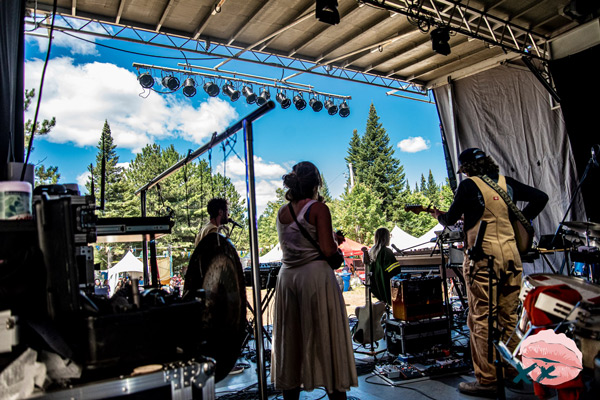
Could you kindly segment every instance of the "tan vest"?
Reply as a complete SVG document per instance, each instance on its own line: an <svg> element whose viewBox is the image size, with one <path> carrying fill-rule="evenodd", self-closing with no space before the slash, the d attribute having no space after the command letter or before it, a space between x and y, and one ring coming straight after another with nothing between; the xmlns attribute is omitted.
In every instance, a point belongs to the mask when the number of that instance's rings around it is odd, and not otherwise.
<svg viewBox="0 0 600 400"><path fill-rule="evenodd" d="M520 262L515 240L513 228L510 221L508 206L499 194L479 177L470 177L481 191L485 204L485 209L480 221L486 221L487 225L482 246L484 253L495 257L502 263L503 259L512 259ZM469 249L475 242L479 228L479 223L466 232L468 247ZM507 191L506 182L504 175L499 175L498 184L503 190Z"/></svg>

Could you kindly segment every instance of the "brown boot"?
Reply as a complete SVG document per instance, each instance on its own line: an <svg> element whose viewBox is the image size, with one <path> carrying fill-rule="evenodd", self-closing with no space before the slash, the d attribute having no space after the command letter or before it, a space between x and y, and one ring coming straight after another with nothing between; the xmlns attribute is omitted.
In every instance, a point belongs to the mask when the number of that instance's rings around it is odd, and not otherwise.
<svg viewBox="0 0 600 400"><path fill-rule="evenodd" d="M469 395L485 397L496 397L497 389L495 384L489 385L485 385L481 384L476 381L471 382L460 382L458 388L460 392Z"/></svg>

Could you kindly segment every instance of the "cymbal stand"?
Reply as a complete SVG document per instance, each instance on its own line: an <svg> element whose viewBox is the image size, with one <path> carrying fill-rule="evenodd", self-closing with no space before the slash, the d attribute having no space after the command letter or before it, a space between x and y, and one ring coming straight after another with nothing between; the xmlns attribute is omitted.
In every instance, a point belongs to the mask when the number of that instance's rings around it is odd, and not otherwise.
<svg viewBox="0 0 600 400"><path fill-rule="evenodd" d="M551 242L553 245L560 231L563 226L569 212L570 211L576 196L579 192L583 183L585 180L591 167L598 166L598 164L595 158L594 153L588 162L580 180L570 200L569 205L557 229Z"/></svg>

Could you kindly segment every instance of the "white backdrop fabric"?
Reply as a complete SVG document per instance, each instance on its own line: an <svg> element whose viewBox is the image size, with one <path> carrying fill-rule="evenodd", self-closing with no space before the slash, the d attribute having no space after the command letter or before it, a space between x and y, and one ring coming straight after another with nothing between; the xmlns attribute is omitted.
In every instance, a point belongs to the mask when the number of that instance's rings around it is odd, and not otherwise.
<svg viewBox="0 0 600 400"><path fill-rule="evenodd" d="M541 234L553 234L561 221L578 184L578 177L561 110L553 107L549 94L530 71L514 66L500 66L495 68L455 81L434 90L438 110L454 167L456 172L458 155L466 148L479 147L492 156L499 165L501 173L542 190L549 195L548 205L534 222L537 240ZM586 221L582 199L578 194L566 221ZM536 272L551 272L536 262ZM516 204L522 209L524 204Z"/></svg>

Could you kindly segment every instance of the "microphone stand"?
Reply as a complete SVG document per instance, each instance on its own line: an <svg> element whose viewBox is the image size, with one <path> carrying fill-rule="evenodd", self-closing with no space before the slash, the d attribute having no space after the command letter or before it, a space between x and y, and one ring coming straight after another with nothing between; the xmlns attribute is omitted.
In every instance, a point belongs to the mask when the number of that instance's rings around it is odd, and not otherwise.
<svg viewBox="0 0 600 400"><path fill-rule="evenodd" d="M475 243L472 247L467 250L471 266L469 275L471 283L474 278L473 271L476 262L487 259L488 281L488 352L487 354L488 362L494 364L496 370L497 392L497 398L500 400L506 400L504 385L504 381L501 356L499 351L496 352L496 359L493 358L494 349L498 344L500 337L500 331L497 327L498 323L498 316L493 311L494 287L494 281L499 282L499 278L494 269L494 256L485 254L483 251L482 244L487 226L487 221L480 221L479 227ZM499 304L499 295L500 291L498 287L496 290L496 304Z"/></svg>

